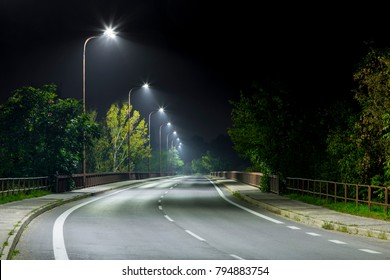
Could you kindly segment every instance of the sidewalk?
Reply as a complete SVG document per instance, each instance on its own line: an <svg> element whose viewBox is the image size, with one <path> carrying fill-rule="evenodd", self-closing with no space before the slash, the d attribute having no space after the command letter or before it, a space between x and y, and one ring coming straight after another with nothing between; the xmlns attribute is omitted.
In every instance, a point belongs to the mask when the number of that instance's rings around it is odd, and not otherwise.
<svg viewBox="0 0 390 280"><path fill-rule="evenodd" d="M213 181L220 186L224 186L232 193L238 192L243 200L289 219L312 226L322 228L386 240L390 240L390 222L345 214L341 213L318 206L312 205L297 201L271 193L262 193L258 188L233 180L216 177L208 177ZM159 179L160 178L150 178L152 179L126 181L86 188L64 193L52 194L41 197L22 200L0 205L0 236L1 260L10 259L18 241L24 229L33 219L46 211L63 204L114 189L126 187L148 181Z"/></svg>
<svg viewBox="0 0 390 280"><path fill-rule="evenodd" d="M294 200L272 193L263 193L256 187L252 186L232 180L218 177L212 177L212 180L219 185L223 185L232 192L238 192L243 200L272 212L300 223L320 228L369 237L390 241L390 221L387 221L363 217L342 213L319 206L309 204Z"/></svg>

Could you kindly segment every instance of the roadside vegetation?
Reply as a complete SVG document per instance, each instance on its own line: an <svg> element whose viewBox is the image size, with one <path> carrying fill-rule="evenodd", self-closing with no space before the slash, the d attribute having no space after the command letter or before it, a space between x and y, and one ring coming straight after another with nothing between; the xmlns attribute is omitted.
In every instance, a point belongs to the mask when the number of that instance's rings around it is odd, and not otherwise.
<svg viewBox="0 0 390 280"><path fill-rule="evenodd" d="M148 159L152 157L152 153L149 143L148 127L145 119L141 118L140 113L129 106L127 102L111 104L105 116L98 118L96 111L84 112L82 102L72 98L62 99L57 92L57 85L49 84L38 88L29 86L15 90L4 104L0 104L0 156L2 160L0 166L0 178L13 178L47 176L51 177L51 182L56 174L69 175L82 173L83 153L85 143L87 162L87 173L106 172L127 172L130 164L131 171L148 172ZM165 164L169 164L170 169L176 170L184 164L179 157L176 147L172 147L168 153L162 154L163 170L167 169ZM152 171L158 170L159 166L153 161ZM128 158L129 153L131 160L129 165Z"/></svg>
<svg viewBox="0 0 390 280"><path fill-rule="evenodd" d="M0 204L4 204L7 203L21 200L31 198L38 197L50 194L51 193L50 191L40 190L35 190L25 193L17 193L5 196L0 196Z"/></svg>

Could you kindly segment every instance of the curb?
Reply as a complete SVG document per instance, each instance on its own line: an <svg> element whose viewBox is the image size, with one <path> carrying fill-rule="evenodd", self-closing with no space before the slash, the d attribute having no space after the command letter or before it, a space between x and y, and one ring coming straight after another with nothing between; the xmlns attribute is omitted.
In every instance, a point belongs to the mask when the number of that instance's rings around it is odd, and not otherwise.
<svg viewBox="0 0 390 280"><path fill-rule="evenodd" d="M61 200L50 203L32 211L16 224L9 235L9 237L7 240L8 246L4 246L0 260L11 260L16 246L24 230L32 220L45 212L50 210L54 208L70 202L82 199L94 195L92 194L82 194L84 195L79 195L70 199L66 200Z"/></svg>

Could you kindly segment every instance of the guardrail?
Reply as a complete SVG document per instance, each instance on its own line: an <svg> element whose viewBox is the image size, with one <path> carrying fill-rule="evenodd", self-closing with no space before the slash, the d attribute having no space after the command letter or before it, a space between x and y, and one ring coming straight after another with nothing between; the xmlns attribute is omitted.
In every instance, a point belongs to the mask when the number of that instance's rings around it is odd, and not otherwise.
<svg viewBox="0 0 390 280"><path fill-rule="evenodd" d="M0 195L3 196L11 195L19 193L26 193L30 191L39 189L48 190L59 193L68 191L72 189L77 189L116 182L128 180L135 180L174 175L171 173L163 173L135 172L130 174L128 173L111 172L107 173L90 173L86 174L86 186L83 185L83 174L75 174L71 176L65 175L57 175L51 182L49 177L35 177L13 178L0 178Z"/></svg>
<svg viewBox="0 0 390 280"><path fill-rule="evenodd" d="M58 180L55 187L55 192L63 192L67 191L71 188L73 189L77 189L116 182L124 181L129 180L137 180L156 177L169 176L173 174L169 173L160 173L138 172L132 172L129 177L129 173L125 172L109 172L105 173L90 173L86 174L86 178L85 187L83 184L83 174L75 174L71 176L58 176Z"/></svg>
<svg viewBox="0 0 390 280"><path fill-rule="evenodd" d="M375 205L383 207L385 213L387 214L390 205L389 202L389 187L344 183L328 181L286 177L286 189L291 192L297 192L301 194L308 194L317 196L326 199L327 203L330 199L335 202L340 201L344 201L344 203L351 202L355 202L356 208L360 204L367 204L369 210L371 210L371 206Z"/></svg>
<svg viewBox="0 0 390 280"><path fill-rule="evenodd" d="M217 171L215 172L211 172L210 175L213 176L221 177L229 179L233 179L243 183L244 183L261 188L261 177L264 176L263 173L256 172L252 172L230 171ZM278 194L280 193L279 182L279 177L275 175L268 175L270 184L270 192L272 192Z"/></svg>
<svg viewBox="0 0 390 280"><path fill-rule="evenodd" d="M29 192L33 190L49 190L48 177L31 177L29 178L0 178L0 192L1 196L5 196L20 193L25 193Z"/></svg>

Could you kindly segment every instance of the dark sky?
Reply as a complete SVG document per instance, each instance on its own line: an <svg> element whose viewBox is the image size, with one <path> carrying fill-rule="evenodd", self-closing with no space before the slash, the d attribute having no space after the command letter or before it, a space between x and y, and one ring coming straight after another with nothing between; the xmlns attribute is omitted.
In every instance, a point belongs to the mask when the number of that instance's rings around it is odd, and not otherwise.
<svg viewBox="0 0 390 280"><path fill-rule="evenodd" d="M150 112L160 106L166 106L166 120L161 119L155 114L152 118L152 128L158 127L167 120L172 121L182 140L197 135L209 141L225 131L231 125L229 99L238 100L240 89L248 87L252 80L267 76L284 81L298 97L305 96L307 103L331 99L348 92L354 67L364 54L364 42L373 40L385 46L390 36L384 7L365 4L351 6L316 3L311 4L286 1L221 1L171 0L70 0L64 1L40 0L0 0L1 51L0 68L0 102L4 101L11 91L26 85L40 86L46 83L57 83L61 96L82 99L82 45L88 37L101 34L105 26L114 26L119 33L115 41L96 39L89 42L87 49L87 109L97 109L102 118L110 104L126 100L130 89L139 86L145 81L151 83L151 90L147 95L135 88L131 96L132 104L147 121Z"/></svg>

